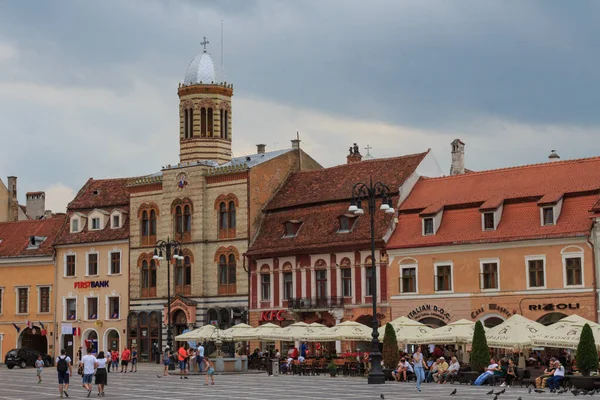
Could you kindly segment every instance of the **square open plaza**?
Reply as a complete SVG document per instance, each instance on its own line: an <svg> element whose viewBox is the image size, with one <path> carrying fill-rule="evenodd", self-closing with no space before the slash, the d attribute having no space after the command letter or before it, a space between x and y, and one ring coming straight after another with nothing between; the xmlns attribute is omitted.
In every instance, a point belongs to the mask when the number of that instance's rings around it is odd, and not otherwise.
<svg viewBox="0 0 600 400"><path fill-rule="evenodd" d="M344 144L346 159L327 169L304 149L299 134L291 135L289 145L273 151L258 143L255 153L234 158L234 86L204 40L204 49L194 56L176 88L180 106L172 110L179 123L169 139L180 146L172 164L158 165L138 176L88 179L69 203L65 213L46 211L44 191L26 192L26 204L19 204L17 176L0 182L0 356L0 398L40 398L40 394L57 394L55 361L62 349L77 364L86 352L139 365L139 373L110 373L106 393L115 398L188 398L191 394L230 399L303 398L309 399L354 398L438 399L456 388L458 398L482 398L487 389L458 383L474 383L483 369L472 370L470 358L475 321L483 323L491 355L502 363L490 383L508 385L502 397L545 398L549 393L529 393L519 385L549 389L543 377L552 356L560 362L566 385L574 385L580 372L574 354L584 325L588 322L599 345L598 307L600 262L600 157L563 159L553 150L545 162L478 172L465 165L466 143L457 138L447 145L452 165L443 171L430 148L380 159L355 143ZM162 377L163 365L212 359L218 384L204 388L202 375L180 380L176 371ZM384 341L386 323L392 323L402 363L380 370L381 348L370 342L375 329ZM410 380L415 347L422 344L429 380L448 384L426 383L418 394L413 382L397 383L388 379ZM42 383L36 384L34 364L39 354L45 366ZM75 375L71 393L73 399L85 396ZM279 374L270 378L266 372L274 367ZM447 374L444 364L459 365Z"/></svg>

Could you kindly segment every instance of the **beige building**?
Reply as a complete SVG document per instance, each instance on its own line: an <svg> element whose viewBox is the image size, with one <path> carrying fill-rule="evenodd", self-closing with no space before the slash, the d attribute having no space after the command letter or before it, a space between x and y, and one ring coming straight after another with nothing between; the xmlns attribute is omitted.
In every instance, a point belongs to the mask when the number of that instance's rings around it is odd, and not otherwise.
<svg viewBox="0 0 600 400"><path fill-rule="evenodd" d="M10 175L7 179L7 186L0 178L0 222L9 222L33 219L39 219L44 216L48 218L52 217L51 212L45 210L45 192L28 192L26 195L26 206L18 204L17 191L17 177Z"/></svg>
<svg viewBox="0 0 600 400"><path fill-rule="evenodd" d="M127 179L116 179L98 180L90 179L68 206L66 219L55 243L56 254L55 297L56 323L54 340L57 349L65 348L70 356L76 353L79 347L90 347L96 352L115 348L121 350L125 344L126 320L129 298L129 195L126 185Z"/></svg>
<svg viewBox="0 0 600 400"><path fill-rule="evenodd" d="M142 361L147 359L142 355L155 347L162 349L166 345L167 307L167 260L158 263L152 259L156 240L174 239L181 243L184 259L171 266L172 318L175 336L184 330L210 323L225 328L247 319L248 297L248 273L244 265L244 256L250 239L256 231L264 205L292 171L322 168L300 149L300 140L292 140L292 148L269 152L265 152L265 145L258 145L256 154L234 158L231 154L232 132L232 112L231 101L233 86L226 82L223 71L205 50L192 61L185 75L184 83L179 85L180 113L179 141L180 145L180 163L163 167L159 173L131 180L129 186L131 197L131 266L130 305L128 343L139 346Z"/></svg>

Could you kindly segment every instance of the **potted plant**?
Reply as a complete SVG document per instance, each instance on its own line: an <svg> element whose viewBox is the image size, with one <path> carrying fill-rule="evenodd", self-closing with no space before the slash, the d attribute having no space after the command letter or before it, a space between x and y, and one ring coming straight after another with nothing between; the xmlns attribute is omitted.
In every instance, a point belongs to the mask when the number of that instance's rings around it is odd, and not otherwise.
<svg viewBox="0 0 600 400"><path fill-rule="evenodd" d="M386 380L393 380L392 371L397 367L399 360L399 352L395 330L391 324L387 323L385 328L385 332L383 342L383 359L384 367L382 371L384 375Z"/></svg>
<svg viewBox="0 0 600 400"><path fill-rule="evenodd" d="M463 372L462 375L463 379L468 382L474 382L481 372L489 365L490 359L490 354L484 328L481 321L477 321L475 325L472 344L472 349L470 357L471 372Z"/></svg>
<svg viewBox="0 0 600 400"><path fill-rule="evenodd" d="M592 330L589 324L585 324L581 332L576 354L577 366L582 376L573 376L569 378L574 387L581 389L591 390L596 388L594 384L597 379L598 381L598 376L590 376L590 373L598 370L599 362L598 355Z"/></svg>
<svg viewBox="0 0 600 400"><path fill-rule="evenodd" d="M328 364L327 366L329 373L331 377L336 377L338 372L337 370L337 366L333 361L333 359L331 359Z"/></svg>

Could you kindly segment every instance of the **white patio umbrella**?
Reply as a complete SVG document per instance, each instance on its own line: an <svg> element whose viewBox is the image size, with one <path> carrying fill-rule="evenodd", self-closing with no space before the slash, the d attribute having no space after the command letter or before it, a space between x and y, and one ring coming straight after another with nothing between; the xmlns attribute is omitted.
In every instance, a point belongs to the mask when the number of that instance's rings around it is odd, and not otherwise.
<svg viewBox="0 0 600 400"><path fill-rule="evenodd" d="M472 342L475 324L475 322L465 319L461 319L444 326L434 329L418 338L414 343L417 344L468 344Z"/></svg>
<svg viewBox="0 0 600 400"><path fill-rule="evenodd" d="M304 341L314 333L323 330L327 329L324 325L318 324L315 325L313 324L310 325L303 322L297 322L287 327L276 330L273 331L264 335L263 339L267 340L280 341Z"/></svg>
<svg viewBox="0 0 600 400"><path fill-rule="evenodd" d="M331 342L340 340L357 341L370 341L372 338L372 328L360 323L353 321L345 321L333 327L322 330L312 333L309 337L305 338L308 341Z"/></svg>
<svg viewBox="0 0 600 400"><path fill-rule="evenodd" d="M500 348L516 350L522 350L533 346L532 341L534 337L541 335L546 331L546 327L539 323L528 319L518 314L515 314L501 324L489 329L486 334L487 343L489 347L496 348Z"/></svg>
<svg viewBox="0 0 600 400"><path fill-rule="evenodd" d="M244 323L240 323L233 326L227 329L223 330L223 334L232 338L230 339L234 341L239 341L238 337L244 335L248 330L253 329L253 327L249 325Z"/></svg>
<svg viewBox="0 0 600 400"><path fill-rule="evenodd" d="M390 322L394 329L396 334L397 342L404 344L413 344L424 335L432 331L433 329L417 321L415 321L406 317L400 317ZM383 340L385 333L385 324L378 329L379 335L380 335L379 339Z"/></svg>
<svg viewBox="0 0 600 400"><path fill-rule="evenodd" d="M541 335L533 338L533 345L543 347L551 347L575 349L577 348L583 326L588 323L591 327L597 348L600 349L600 326L596 323L576 315L572 315L561 320L547 327L545 332Z"/></svg>
<svg viewBox="0 0 600 400"><path fill-rule="evenodd" d="M282 329L281 327L272 323L268 323L255 327L251 327L248 329L238 329L229 333L234 341L239 341L260 340L264 338L264 336L275 331ZM229 329L233 329L235 326L234 327Z"/></svg>
<svg viewBox="0 0 600 400"><path fill-rule="evenodd" d="M230 336L224 333L224 331L212 325L205 325L201 327L189 332L176 336L174 340L179 341L228 341L232 340Z"/></svg>

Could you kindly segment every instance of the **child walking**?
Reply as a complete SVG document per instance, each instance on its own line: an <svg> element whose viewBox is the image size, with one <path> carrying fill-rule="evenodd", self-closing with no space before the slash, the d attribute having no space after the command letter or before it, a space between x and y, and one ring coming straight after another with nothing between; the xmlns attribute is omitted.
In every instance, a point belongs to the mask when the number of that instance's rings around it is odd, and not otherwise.
<svg viewBox="0 0 600 400"><path fill-rule="evenodd" d="M42 359L42 355L38 355L38 358L35 363L35 366L37 369L38 384L41 383L42 383L42 375L44 364L43 360Z"/></svg>
<svg viewBox="0 0 600 400"><path fill-rule="evenodd" d="M204 360L206 375L206 380L205 385L209 385L209 376L211 380L211 385L214 385L214 372L215 372L213 363L212 363L208 357L205 357Z"/></svg>

